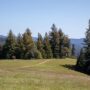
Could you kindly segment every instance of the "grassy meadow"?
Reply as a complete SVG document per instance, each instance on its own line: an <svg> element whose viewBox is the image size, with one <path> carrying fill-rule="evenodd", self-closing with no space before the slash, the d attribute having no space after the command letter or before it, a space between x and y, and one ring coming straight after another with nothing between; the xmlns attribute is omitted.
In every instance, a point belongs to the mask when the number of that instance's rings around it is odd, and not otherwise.
<svg viewBox="0 0 90 90"><path fill-rule="evenodd" d="M66 58L68 59L60 59L54 60L56 59L38 60L0 60L0 90L90 90L90 76L87 75L73 70L75 65L76 61L75 59L70 59Z"/></svg>

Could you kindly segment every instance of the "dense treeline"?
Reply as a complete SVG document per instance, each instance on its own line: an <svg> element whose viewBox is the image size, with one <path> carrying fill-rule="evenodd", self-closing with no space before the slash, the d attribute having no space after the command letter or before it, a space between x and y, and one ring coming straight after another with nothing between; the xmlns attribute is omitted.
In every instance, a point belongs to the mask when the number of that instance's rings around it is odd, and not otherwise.
<svg viewBox="0 0 90 90"><path fill-rule="evenodd" d="M9 31L6 41L4 44L5 45L0 45L0 58L5 59L34 59L32 58L38 59L45 58L43 59L57 58L70 57L72 55L71 52L72 51L71 48L70 40L69 40L68 36L67 36L63 33L61 29L57 29L57 28L54 23L51 28L51 31L49 33L45 33L45 35L43 38L42 36L39 32L38 35L38 37L36 41L33 40L30 29L26 29L26 31L22 34L18 34L17 38L13 33L12 30Z"/></svg>
<svg viewBox="0 0 90 90"><path fill-rule="evenodd" d="M83 42L84 46L81 50L80 53L80 54L78 58L77 63L76 65L78 70L83 71L90 74L90 19L89 21L89 25L87 30L85 34L86 36L85 40L84 38L84 44Z"/></svg>

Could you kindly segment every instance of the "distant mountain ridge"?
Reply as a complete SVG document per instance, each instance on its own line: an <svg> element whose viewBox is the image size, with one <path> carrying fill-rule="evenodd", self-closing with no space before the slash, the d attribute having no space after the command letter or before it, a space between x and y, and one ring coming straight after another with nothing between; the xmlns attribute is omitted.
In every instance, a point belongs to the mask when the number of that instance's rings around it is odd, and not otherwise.
<svg viewBox="0 0 90 90"><path fill-rule="evenodd" d="M72 45L73 43L75 46L75 55L78 56L82 47L83 47L83 44L84 38L80 38L82 39L70 39Z"/></svg>
<svg viewBox="0 0 90 90"><path fill-rule="evenodd" d="M71 38L70 40L72 44L81 45L83 44L84 38L76 39Z"/></svg>
<svg viewBox="0 0 90 90"><path fill-rule="evenodd" d="M0 35L0 44L4 44L6 40L6 36Z"/></svg>

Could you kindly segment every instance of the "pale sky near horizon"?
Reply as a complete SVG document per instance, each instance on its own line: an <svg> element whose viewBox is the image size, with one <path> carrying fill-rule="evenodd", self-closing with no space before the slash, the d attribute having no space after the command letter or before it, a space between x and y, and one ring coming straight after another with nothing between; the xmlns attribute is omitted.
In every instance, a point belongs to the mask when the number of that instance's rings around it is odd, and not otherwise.
<svg viewBox="0 0 90 90"><path fill-rule="evenodd" d="M63 32L71 38L82 38L86 35L84 34L88 25L88 21L90 17L90 0L0 0L0 35L7 35L7 34L11 28L12 30L15 34L16 36L19 33L24 33L24 32L26 28L30 28L32 33L32 36L37 37L37 33L39 32L43 35L46 33L44 32L49 32L52 24L55 23L55 25L59 28L61 28Z"/></svg>

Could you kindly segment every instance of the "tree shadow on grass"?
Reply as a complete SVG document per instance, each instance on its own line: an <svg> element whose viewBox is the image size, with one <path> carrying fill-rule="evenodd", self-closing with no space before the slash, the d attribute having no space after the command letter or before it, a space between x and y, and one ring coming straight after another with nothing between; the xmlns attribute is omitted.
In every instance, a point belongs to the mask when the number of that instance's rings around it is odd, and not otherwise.
<svg viewBox="0 0 90 90"><path fill-rule="evenodd" d="M61 65L62 67L75 71L89 75L90 75L90 74L89 74L80 68L75 65L65 64L66 65Z"/></svg>
<svg viewBox="0 0 90 90"><path fill-rule="evenodd" d="M66 65L61 65L62 67L72 70L76 71L76 66L74 65L64 64Z"/></svg>

